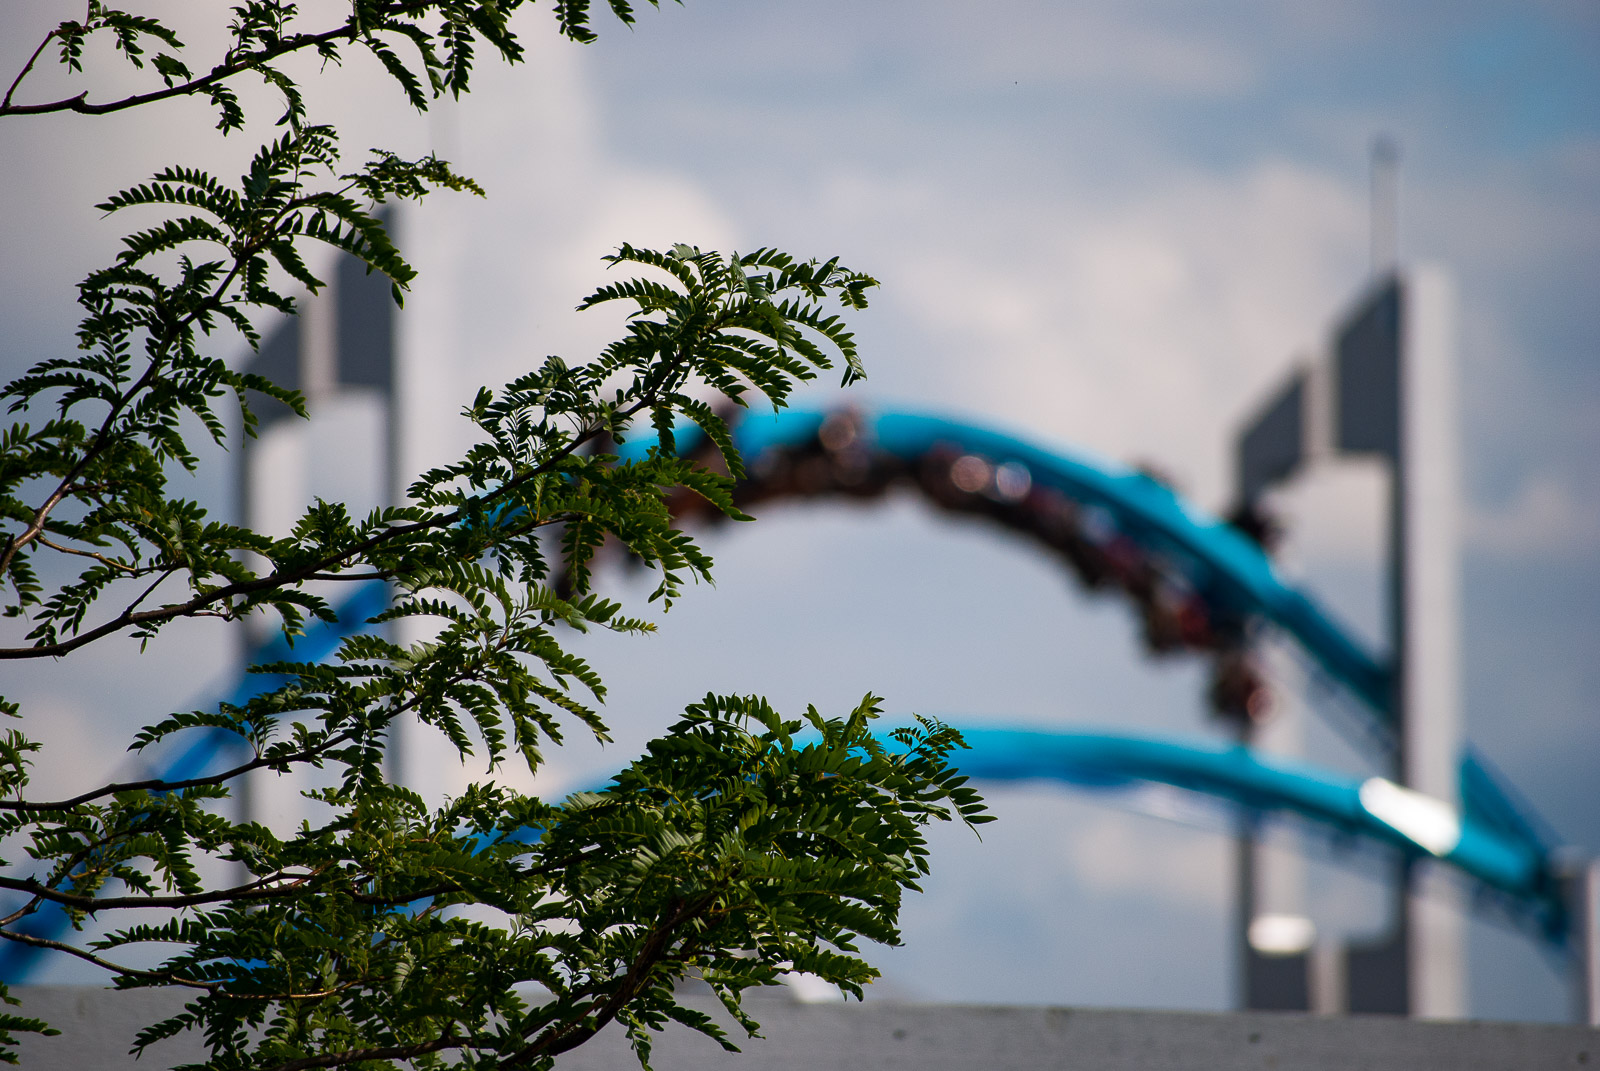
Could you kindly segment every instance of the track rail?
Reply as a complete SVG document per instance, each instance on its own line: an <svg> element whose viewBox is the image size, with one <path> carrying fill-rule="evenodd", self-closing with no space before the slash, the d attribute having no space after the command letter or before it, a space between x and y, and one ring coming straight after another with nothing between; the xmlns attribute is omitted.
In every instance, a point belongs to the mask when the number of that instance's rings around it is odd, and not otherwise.
<svg viewBox="0 0 1600 1071"><path fill-rule="evenodd" d="M1290 636L1324 672L1361 701L1373 740L1392 748L1391 673L1308 595L1286 582L1259 545L1230 525L1197 509L1150 474L947 417L844 408L747 414L734 429L748 472L734 496L742 507L789 498L879 498L898 486L913 487L941 511L979 516L1026 536L1070 568L1090 590L1115 590L1127 596L1142 619L1145 644L1157 652L1192 651L1213 659L1212 704L1225 717L1251 720L1264 714L1265 685L1248 654L1253 631L1267 624ZM1488 892L1545 940L1565 945L1569 929L1551 838L1536 818L1514 803L1481 759L1469 752L1463 763L1464 814L1449 814L1446 837L1408 821L1404 791L1378 778L1358 779L1309 766L1269 759L1243 746L1101 733L971 727L963 730L972 748L958 758L963 774L987 782L1042 780L1094 788L1158 782L1229 801L1258 814L1290 813L1341 835L1356 836L1453 867ZM339 608L339 623L315 625L290 648L279 635L253 652L247 664L323 660L387 604L386 587L375 582L357 587ZM233 734L220 730L201 733L151 774L171 780L195 776L240 742ZM37 950L11 943L0 951L0 980L22 982L38 960ZM696 428L676 431L678 451L715 463L714 452ZM238 704L276 684L273 677L246 672L226 701ZM29 920L29 933L58 936L67 926L65 914L44 908ZM687 495L674 504L685 521L716 516ZM623 461L641 456L651 444L639 438L614 449Z"/></svg>

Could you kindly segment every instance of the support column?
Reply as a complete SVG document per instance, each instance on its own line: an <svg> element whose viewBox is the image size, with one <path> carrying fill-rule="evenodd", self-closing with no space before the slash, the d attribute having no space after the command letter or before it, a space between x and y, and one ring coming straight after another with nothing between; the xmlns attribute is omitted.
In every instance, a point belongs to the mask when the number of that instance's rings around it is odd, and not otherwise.
<svg viewBox="0 0 1600 1071"><path fill-rule="evenodd" d="M1405 283L1401 321L1399 439L1394 481L1397 487L1395 564L1399 610L1395 635L1403 784L1460 809L1459 767L1463 741L1460 706L1459 603L1459 487L1452 293L1448 281L1437 271L1423 268L1412 271ZM1422 894L1414 871L1406 884L1411 1015L1424 1018L1462 1018L1466 1016L1465 920L1452 885L1436 881Z"/></svg>
<svg viewBox="0 0 1600 1071"><path fill-rule="evenodd" d="M1572 879L1571 908L1571 924L1575 955L1574 959L1576 1019L1581 1024L1600 1029L1600 858L1584 862Z"/></svg>
<svg viewBox="0 0 1600 1071"><path fill-rule="evenodd" d="M1266 488L1325 456L1373 454L1388 462L1391 471L1387 555L1392 677L1389 708L1393 747L1389 778L1460 809L1459 768L1462 746L1459 686L1459 486L1454 359L1454 298L1448 282L1438 270L1423 268L1377 279L1334 332L1328 357L1296 372L1247 427L1239 439L1239 492L1242 516ZM1396 870L1389 934L1371 944L1351 946L1345 969L1350 1011L1456 1018L1466 1014L1464 915L1451 887L1434 882L1422 896L1419 866L1403 862ZM1240 856L1241 896L1250 898L1254 914L1256 868ZM1242 944L1246 977L1254 954Z"/></svg>
<svg viewBox="0 0 1600 1071"><path fill-rule="evenodd" d="M1239 934L1243 989L1240 1006L1247 1010L1311 1011L1317 1009L1320 1001L1313 967L1318 935L1307 908L1305 860L1295 846L1269 842L1249 817L1244 817L1238 842ZM1306 712L1300 698L1307 684L1302 666L1285 650L1274 644L1261 644L1257 651L1269 680L1273 681L1270 714L1265 721L1241 726L1241 742L1265 753L1288 759L1304 758Z"/></svg>

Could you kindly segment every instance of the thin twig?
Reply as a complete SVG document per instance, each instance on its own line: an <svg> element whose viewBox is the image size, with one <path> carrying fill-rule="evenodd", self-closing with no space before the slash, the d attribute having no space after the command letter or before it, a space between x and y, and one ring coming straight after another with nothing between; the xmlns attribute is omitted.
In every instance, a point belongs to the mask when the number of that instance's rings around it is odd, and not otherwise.
<svg viewBox="0 0 1600 1071"><path fill-rule="evenodd" d="M39 57L52 40L58 35L59 28L50 31L36 48L6 91L4 98L0 100L0 114L10 107L15 92L20 84L30 71Z"/></svg>
<svg viewBox="0 0 1600 1071"><path fill-rule="evenodd" d="M457 524L464 514L459 508L425 520L388 528L361 541L298 568L225 585L200 594L187 601L147 611L127 612L67 640L21 648L0 648L0 659L59 657L100 638L131 626L158 623L186 616L217 603L297 584L400 538ZM597 423L580 433L541 464L514 477L479 499L485 509L510 491L532 479L544 475L603 430ZM657 401L653 394L615 415L615 419L627 420ZM33 539L37 532L23 533Z"/></svg>
<svg viewBox="0 0 1600 1071"><path fill-rule="evenodd" d="M65 892L44 885L33 879L20 880L0 877L0 888L28 893L38 900L48 901L93 914L101 910L130 909L147 907L173 909L237 900L261 900L301 894L304 885L325 871L317 871L304 875L274 875L237 887L205 893L165 896L125 896L100 898ZM287 879L288 885L271 885Z"/></svg>
<svg viewBox="0 0 1600 1071"><path fill-rule="evenodd" d="M0 938L7 940L74 956L121 976L137 977L175 985L215 992L223 983L209 983L187 978L170 972L144 970L118 964L66 943L0 928Z"/></svg>
<svg viewBox="0 0 1600 1071"><path fill-rule="evenodd" d="M355 725L316 744L288 755L269 758L260 752L250 761L212 775L176 781L151 778L133 782L112 783L65 800L39 803L22 800L0 800L0 812L41 812L70 810L104 796L133 791L170 792L210 785L219 785L256 769L285 766L313 760L326 751L357 739L364 730L363 726ZM394 705L381 720L386 723L416 707L425 697L418 693ZM450 676L449 683L458 684L470 678L471 670L463 670Z"/></svg>
<svg viewBox="0 0 1600 1071"><path fill-rule="evenodd" d="M179 96L192 95L205 90L237 74L254 69L286 54L343 38L352 40L361 32L348 24L338 29L316 34L302 34L283 39L278 45L239 55L233 60L216 66L207 75L161 89L102 103L87 102L87 91L65 98L38 104L12 105L8 92L4 106L0 106L0 117L8 115L33 115L67 111L88 115L103 115Z"/></svg>
<svg viewBox="0 0 1600 1071"><path fill-rule="evenodd" d="M130 565L99 553L67 547L40 535L37 540L42 545L63 554L86 557L100 562L110 568L121 570L130 575L138 575L152 567L139 567Z"/></svg>

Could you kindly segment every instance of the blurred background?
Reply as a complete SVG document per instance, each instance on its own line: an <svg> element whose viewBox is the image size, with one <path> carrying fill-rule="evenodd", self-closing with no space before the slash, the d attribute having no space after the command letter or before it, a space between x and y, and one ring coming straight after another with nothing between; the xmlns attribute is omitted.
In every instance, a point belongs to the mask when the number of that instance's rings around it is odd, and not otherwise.
<svg viewBox="0 0 1600 1071"><path fill-rule="evenodd" d="M487 187L488 200L440 195L400 216L401 243L422 273L399 321L405 470L443 461L469 442L459 406L551 353L582 360L616 332L615 318L570 310L604 274L598 258L624 241L833 256L884 281L869 311L853 317L870 379L850 391L861 401L943 411L1153 468L1204 508L1229 507L1234 432L1369 280L1368 155L1375 134L1400 145L1399 257L1441 264L1457 282L1464 506L1463 690L1467 734L1571 843L1600 852L1600 300L1600 10L1585 2L1346 5L890 2L688 0L580 47L558 41L539 8L523 19L529 59L514 69L483 62L472 96L417 117L360 57L319 80L312 111L340 124L352 159L369 144L444 155ZM1126 604L1095 598L1025 545L898 498L872 506L775 505L705 536L718 562L717 587L692 590L652 637L584 642L610 684L615 745L578 744L555 756L539 788L556 793L618 766L706 690L764 693L781 709L842 712L871 690L891 709L977 723L1211 733L1202 664L1145 656ZM1158 795L1096 797L1047 787L992 789L995 825L938 832L933 877L905 912L907 947L873 952L888 993L907 999L1222 1009L1233 1005L1232 860L1226 814ZM7 119L0 136L0 369L6 377L71 347L75 282L111 257L130 221L102 221L92 204L172 161L237 173L267 126L219 142L203 104L179 101L123 117ZM212 700L232 682L238 636L205 621L172 629L142 657L134 640L101 643L69 664L7 667L4 687L53 754L37 780L62 786L115 769L128 734L167 711ZM1280 494L1285 564L1376 649L1382 647L1383 471L1346 461ZM263 448L301 477L284 491L373 503L379 494L378 403L354 396ZM1557 968L1522 937L1476 922L1470 937L1470 1011L1485 1018L1562 1019L1569 1005ZM1355 936L1383 928L1374 868L1322 849L1312 864L1310 913L1329 929ZM61 12L7 0L0 63L7 82ZM219 456L190 492L222 516L234 513L231 464ZM1369 772L1333 732L1311 729L1309 755L1323 766ZM415 760L406 777L438 793L483 773ZM201 53L217 37L190 5L156 3ZM640 599L649 589L621 574L606 583ZM56 967L36 980L97 980ZM130 84L117 71L91 83L108 91ZM831 384L806 398L839 401Z"/></svg>

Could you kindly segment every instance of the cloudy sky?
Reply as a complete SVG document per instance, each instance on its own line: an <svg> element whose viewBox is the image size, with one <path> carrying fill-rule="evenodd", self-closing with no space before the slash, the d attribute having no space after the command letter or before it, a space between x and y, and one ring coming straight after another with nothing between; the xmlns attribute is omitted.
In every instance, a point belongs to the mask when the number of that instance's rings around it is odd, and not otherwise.
<svg viewBox="0 0 1600 1071"><path fill-rule="evenodd" d="M405 314L406 465L432 464L465 442L458 403L553 352L579 358L609 337L615 322L569 311L600 274L598 256L624 241L836 255L885 283L857 326L870 376L858 399L962 413L1041 439L1157 466L1204 507L1227 505L1232 431L1299 355L1314 347L1368 278L1367 151L1380 131L1401 144L1400 256L1447 268L1459 291L1465 529L1464 690L1468 733L1574 844L1600 851L1600 464L1600 13L1589 3L1110 3L688 0L581 49L555 41L535 11L528 64L481 68L479 93L421 118L391 104L361 62L329 76L318 106L347 127L346 145L440 151L485 183L489 199L437 198L403 220L422 278ZM714 534L718 587L692 592L655 638L586 646L608 675L620 743L602 753L581 747L551 768L553 787L613 765L706 689L765 692L783 707L842 708L872 689L893 709L975 720L1207 733L1200 666L1144 659L1126 608L1089 597L1025 548L901 502L869 510L772 508L755 527ZM982 844L963 832L940 836L939 872L907 914L908 947L880 958L892 988L924 998L1223 1008L1232 1002L1227 842L1218 832L1152 816L1162 805L1005 788ZM196 140L204 108L180 102L132 119L10 119L0 132L0 364L8 374L63 347L73 324L72 283L110 253L120 232L89 206L173 158L233 170L254 143ZM52 743L104 740L81 766L110 767L116 727L199 701L225 681L229 641L207 626L181 631L145 658L103 645L76 666L8 671L7 695L23 699ZM1292 567L1361 633L1378 642L1381 474L1346 463L1286 494ZM1474 927L1473 1011L1486 1016L1563 1016L1559 978L1521 939ZM1328 929L1357 935L1380 927L1357 864L1327 869L1312 911ZM11 72L55 17L39 5L3 0L8 27L0 68ZM326 417L296 449L332 449L349 437ZM1313 760L1357 769L1358 758L1313 732ZM230 491L209 479L196 492L227 511ZM311 490L341 490L339 478L311 465Z"/></svg>

